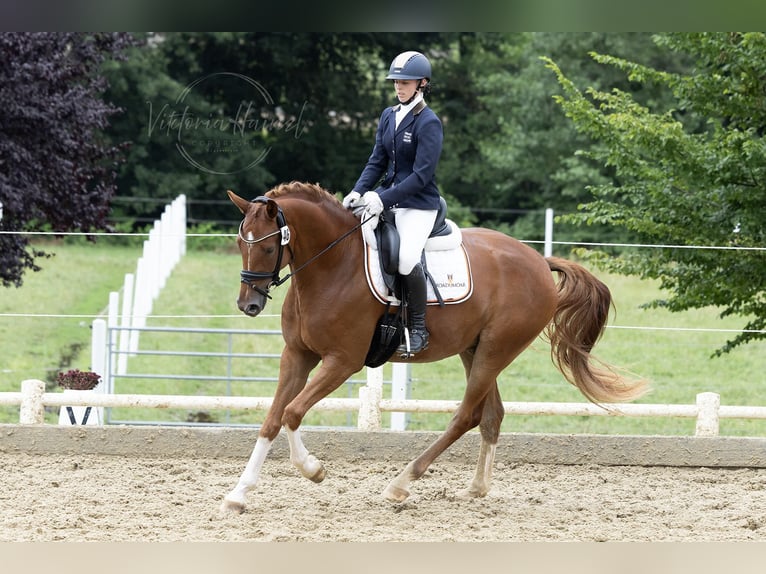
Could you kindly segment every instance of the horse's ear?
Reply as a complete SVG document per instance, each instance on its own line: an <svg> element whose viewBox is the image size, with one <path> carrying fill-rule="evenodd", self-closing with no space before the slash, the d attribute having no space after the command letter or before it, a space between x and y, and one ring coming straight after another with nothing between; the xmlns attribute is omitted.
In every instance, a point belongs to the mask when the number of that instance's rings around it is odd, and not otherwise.
<svg viewBox="0 0 766 574"><path fill-rule="evenodd" d="M277 203L273 200L269 200L266 204L266 212L267 216L271 219L275 219L279 212L279 207Z"/></svg>
<svg viewBox="0 0 766 574"><path fill-rule="evenodd" d="M251 203L244 198L240 197L230 190L227 190L227 193L230 199L239 209L243 214L246 214L249 208Z"/></svg>

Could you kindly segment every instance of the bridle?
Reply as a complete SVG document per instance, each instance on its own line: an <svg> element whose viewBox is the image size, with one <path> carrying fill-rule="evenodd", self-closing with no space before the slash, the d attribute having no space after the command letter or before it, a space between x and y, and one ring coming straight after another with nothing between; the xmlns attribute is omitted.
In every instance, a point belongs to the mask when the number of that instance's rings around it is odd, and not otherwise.
<svg viewBox="0 0 766 574"><path fill-rule="evenodd" d="M240 224L238 234L240 240L250 246L265 240L278 234L281 235L278 254L274 269L270 272L249 271L244 269L240 271L241 283L245 284L265 297L270 298L269 292L270 288L281 285L289 278L291 274L289 274L283 278L278 277L281 269L285 245L290 251L290 255L293 256L292 250L289 246L291 235L283 213L281 207L277 206L277 210L276 221L278 228L274 231L256 239L248 239L243 234L244 219ZM253 203L260 203L267 204L270 200L264 196L259 196L250 201ZM255 281L263 280L264 279L272 279L265 289L254 284Z"/></svg>
<svg viewBox="0 0 766 574"><path fill-rule="evenodd" d="M263 272L244 270L240 272L241 283L245 284L265 297L271 299L269 292L271 288L280 286L299 271L328 251L375 216L371 216L361 221L322 250L297 268L283 277L279 278L285 246L290 252L290 256L294 261L294 254L290 246L291 234L281 207L275 202L277 209L276 222L277 226L276 230L256 239L249 239L243 236L242 230L244 223L244 219L240 224L238 233L239 239L249 246L260 242L276 235L281 235L279 249L274 269L270 272ZM259 196L250 201L256 203L268 204L271 200L264 196ZM257 286L253 282L270 278L269 284L264 288Z"/></svg>

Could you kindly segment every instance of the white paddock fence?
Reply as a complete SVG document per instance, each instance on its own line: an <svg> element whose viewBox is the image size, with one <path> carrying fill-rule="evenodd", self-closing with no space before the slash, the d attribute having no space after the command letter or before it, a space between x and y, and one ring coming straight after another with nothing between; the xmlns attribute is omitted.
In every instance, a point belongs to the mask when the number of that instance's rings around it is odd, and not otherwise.
<svg viewBox="0 0 766 574"><path fill-rule="evenodd" d="M44 423L44 407L117 407L172 408L207 410L230 409L255 410L268 410L273 400L269 397L201 396L84 393L74 397L70 394L45 392L45 383L35 379L22 381L21 392L0 392L0 405L14 405L20 407L19 423L23 425ZM640 417L669 417L696 418L695 436L718 436L721 418L739 418L766 419L766 407L754 406L721 406L718 393L705 392L697 395L696 404L627 404L601 406L585 403L503 402L507 415L619 416ZM312 409L327 411L358 411L358 429L369 431L381 430L382 412L402 413L411 412L452 413L458 406L460 401L438 400L387 399L382 397L383 381L382 368L368 369L367 384L360 388L359 398L325 398L315 405Z"/></svg>
<svg viewBox="0 0 766 574"><path fill-rule="evenodd" d="M175 200L166 206L160 219L155 221L143 246L143 252L137 263L135 274L126 273L122 293L121 311L119 315L123 330L119 344L120 354L117 366L117 373L124 374L127 370L127 360L130 353L135 353L139 347L140 328L145 326L147 317L151 314L153 305L174 268L186 252L186 197L180 194ZM112 292L109 301L109 317L110 325L116 325L118 320L119 293Z"/></svg>

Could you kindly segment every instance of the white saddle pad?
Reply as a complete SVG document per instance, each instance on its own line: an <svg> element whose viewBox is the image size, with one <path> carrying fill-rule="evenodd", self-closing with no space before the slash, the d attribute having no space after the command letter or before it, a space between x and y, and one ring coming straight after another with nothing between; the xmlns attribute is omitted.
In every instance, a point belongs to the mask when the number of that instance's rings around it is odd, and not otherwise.
<svg viewBox="0 0 766 574"><path fill-rule="evenodd" d="M457 304L470 298L473 290L473 284L469 258L462 243L462 234L454 222L447 220L453 231L447 236L437 237L429 239L425 248L427 268L434 280L445 304ZM381 302L396 305L401 302L386 287L380 266L380 261L374 234L367 224L363 229L365 245L365 268L367 281L373 295ZM427 280L427 304L436 306L439 302L430 280Z"/></svg>

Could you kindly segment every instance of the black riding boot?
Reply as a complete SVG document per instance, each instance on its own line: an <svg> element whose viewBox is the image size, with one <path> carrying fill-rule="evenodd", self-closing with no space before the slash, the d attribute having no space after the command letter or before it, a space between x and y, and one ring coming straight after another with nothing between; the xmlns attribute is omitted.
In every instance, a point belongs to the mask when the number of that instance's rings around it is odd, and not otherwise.
<svg viewBox="0 0 766 574"><path fill-rule="evenodd" d="M406 341L398 347L397 351L401 356L413 355L427 348L429 334L426 329L425 320L427 290L425 274L421 263L418 263L413 269L410 274L402 277L407 292L408 318L410 338L410 350L406 349Z"/></svg>

